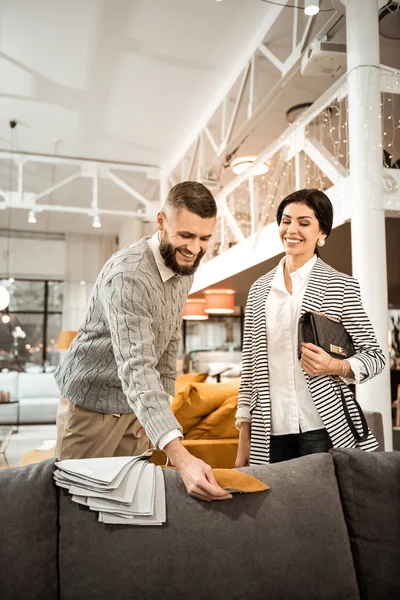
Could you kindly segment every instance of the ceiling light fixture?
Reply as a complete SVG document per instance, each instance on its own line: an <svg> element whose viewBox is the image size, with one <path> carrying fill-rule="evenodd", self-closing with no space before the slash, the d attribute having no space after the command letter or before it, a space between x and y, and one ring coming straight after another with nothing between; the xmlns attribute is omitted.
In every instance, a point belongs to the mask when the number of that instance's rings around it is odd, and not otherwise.
<svg viewBox="0 0 400 600"><path fill-rule="evenodd" d="M92 224L94 228L100 228L102 226L101 223L99 215L94 215L93 222Z"/></svg>
<svg viewBox="0 0 400 600"><path fill-rule="evenodd" d="M231 162L231 168L234 174L238 175L244 172L253 164L257 157L255 156L243 156L235 159ZM269 171L269 166L264 163L260 163L254 170L252 174L255 176L259 175L263 175Z"/></svg>
<svg viewBox="0 0 400 600"><path fill-rule="evenodd" d="M224 289L210 289L204 291L206 305L205 306L205 312L209 314L230 314L234 312L234 290Z"/></svg>
<svg viewBox="0 0 400 600"><path fill-rule="evenodd" d="M315 16L319 11L319 0L305 0L304 7L304 11L307 16Z"/></svg>
<svg viewBox="0 0 400 600"><path fill-rule="evenodd" d="M183 319L186 320L191 320L195 321L206 320L209 318L207 313L205 311L206 300L198 298L194 298L187 300L184 306Z"/></svg>
<svg viewBox="0 0 400 600"><path fill-rule="evenodd" d="M29 213L28 222L32 224L36 223L37 221L34 210L30 210Z"/></svg>
<svg viewBox="0 0 400 600"><path fill-rule="evenodd" d="M11 319L9 315L8 314L4 314L1 319L4 324L5 324L9 323Z"/></svg>

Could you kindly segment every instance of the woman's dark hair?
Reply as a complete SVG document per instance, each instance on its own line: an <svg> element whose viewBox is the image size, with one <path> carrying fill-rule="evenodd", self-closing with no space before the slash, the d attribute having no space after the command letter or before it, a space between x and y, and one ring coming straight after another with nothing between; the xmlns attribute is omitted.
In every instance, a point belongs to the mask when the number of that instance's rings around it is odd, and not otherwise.
<svg viewBox="0 0 400 600"><path fill-rule="evenodd" d="M321 231L328 237L332 231L333 215L333 208L331 202L324 192L317 189L301 189L290 194L280 202L277 212L277 222L279 226L282 219L284 209L291 203L303 203L312 209L318 221ZM318 248L316 246L315 253L319 256Z"/></svg>

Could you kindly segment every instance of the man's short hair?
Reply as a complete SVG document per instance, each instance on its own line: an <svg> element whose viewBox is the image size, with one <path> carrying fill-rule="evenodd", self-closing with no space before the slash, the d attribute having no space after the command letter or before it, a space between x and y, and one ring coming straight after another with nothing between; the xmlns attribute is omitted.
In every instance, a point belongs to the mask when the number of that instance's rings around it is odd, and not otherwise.
<svg viewBox="0 0 400 600"><path fill-rule="evenodd" d="M185 209L203 218L212 218L217 216L217 206L214 198L210 191L201 183L194 181L185 181L175 185L170 191L162 210L173 209L179 211Z"/></svg>

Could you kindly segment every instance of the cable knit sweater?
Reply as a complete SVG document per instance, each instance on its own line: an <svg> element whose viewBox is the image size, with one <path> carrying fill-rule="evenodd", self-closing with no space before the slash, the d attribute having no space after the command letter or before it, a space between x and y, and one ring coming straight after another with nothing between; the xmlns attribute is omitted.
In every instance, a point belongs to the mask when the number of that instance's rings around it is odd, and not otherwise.
<svg viewBox="0 0 400 600"><path fill-rule="evenodd" d="M138 242L115 253L104 266L97 279L91 297L85 320L62 363L55 372L55 378L61 393L74 403L87 410L110 414L135 413L153 443L157 444L161 437L173 429L182 429L169 407L169 396L174 394L174 382L176 375L176 364L183 308L194 278L175 276L164 283L146 237Z"/></svg>

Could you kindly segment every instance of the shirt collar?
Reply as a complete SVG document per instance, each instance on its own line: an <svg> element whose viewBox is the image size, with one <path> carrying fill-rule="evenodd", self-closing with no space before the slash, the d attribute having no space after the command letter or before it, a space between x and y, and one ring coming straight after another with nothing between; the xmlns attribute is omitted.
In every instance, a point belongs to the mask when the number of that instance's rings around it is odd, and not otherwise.
<svg viewBox="0 0 400 600"><path fill-rule="evenodd" d="M159 246L160 246L159 235L158 230L155 234L148 239L148 243L153 253L160 275L163 282L164 283L176 275L173 270L167 267L160 253Z"/></svg>
<svg viewBox="0 0 400 600"><path fill-rule="evenodd" d="M317 256L314 254L312 258L308 261L301 267L297 270L291 274L292 278L295 277L302 280L306 279L310 275L311 271L315 264L317 260Z"/></svg>
<svg viewBox="0 0 400 600"><path fill-rule="evenodd" d="M292 281L294 285L300 285L302 281L306 280L309 276L317 260L317 256L315 255L301 267L291 274ZM271 283L271 287L277 290L287 292L285 283L284 278L284 269L285 257L283 257L279 263L274 277Z"/></svg>

